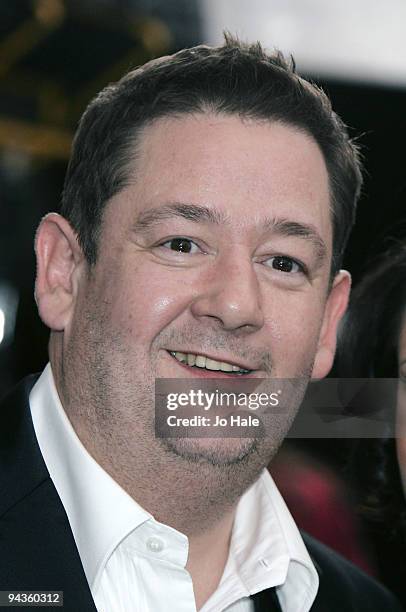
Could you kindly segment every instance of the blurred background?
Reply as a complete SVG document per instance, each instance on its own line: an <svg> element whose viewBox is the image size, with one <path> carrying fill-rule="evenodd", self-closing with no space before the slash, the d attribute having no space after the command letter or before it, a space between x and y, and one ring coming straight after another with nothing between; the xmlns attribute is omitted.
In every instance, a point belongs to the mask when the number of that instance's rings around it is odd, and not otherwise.
<svg viewBox="0 0 406 612"><path fill-rule="evenodd" d="M349 126L352 135L359 137L366 165L366 180L355 229L352 235L345 263L356 281L364 271L368 258L384 247L391 239L405 235L406 171L406 38L404 34L406 19L405 0L256 0L19 0L15 2L0 0L0 396L25 374L41 370L47 359L47 332L37 316L33 295L35 269L33 243L36 226L46 212L58 209L64 175L75 127L89 100L105 85L120 78L124 72L154 57L200 43L221 43L224 28L246 40L260 40L268 48L276 47L294 55L299 71L321 85L330 95L335 109ZM302 444L294 464L298 468L310 454L330 470L312 483L316 488L316 503L334 481L339 460L337 446L326 442ZM279 470L282 489L286 473L292 474L292 465L285 462L275 467L276 477ZM373 561L359 561L374 572ZM304 474L298 474L298 482L304 484ZM335 540L343 540L339 529Z"/></svg>

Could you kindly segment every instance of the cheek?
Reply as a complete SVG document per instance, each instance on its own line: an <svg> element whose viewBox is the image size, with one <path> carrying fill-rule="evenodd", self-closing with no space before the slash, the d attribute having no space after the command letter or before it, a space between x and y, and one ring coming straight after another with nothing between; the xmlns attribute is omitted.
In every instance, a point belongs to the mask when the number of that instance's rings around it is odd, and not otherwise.
<svg viewBox="0 0 406 612"><path fill-rule="evenodd" d="M299 342L307 343L318 336L323 320L324 306L319 297L299 292L277 296L275 293L271 299L269 299L266 308L267 313L266 319L278 329L280 338L282 340L290 339L290 347L297 350Z"/></svg>
<svg viewBox="0 0 406 612"><path fill-rule="evenodd" d="M293 375L311 363L315 355L324 312L324 304L321 300L302 293L294 293L284 296L283 302L278 300L269 301L268 312L266 319L266 325L269 333L270 347L273 354L276 366L283 366L285 372L289 371ZM282 376L288 376L287 373L280 372Z"/></svg>
<svg viewBox="0 0 406 612"><path fill-rule="evenodd" d="M144 339L149 345L159 333L183 312L190 302L190 298L185 283L181 282L179 276L168 273L163 269L155 271L153 277L148 269L137 271L127 282L122 284L119 290L116 286L112 304L112 319L118 327L132 338Z"/></svg>

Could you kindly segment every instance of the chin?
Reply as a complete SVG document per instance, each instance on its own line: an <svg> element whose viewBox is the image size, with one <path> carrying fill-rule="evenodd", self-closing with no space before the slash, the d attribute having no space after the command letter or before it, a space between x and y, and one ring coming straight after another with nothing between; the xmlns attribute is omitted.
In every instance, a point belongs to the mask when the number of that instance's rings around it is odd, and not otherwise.
<svg viewBox="0 0 406 612"><path fill-rule="evenodd" d="M254 438L167 438L162 441L166 448L170 453L191 463L200 464L207 464L219 467L233 465L248 461L250 456L257 455L258 449L258 440Z"/></svg>

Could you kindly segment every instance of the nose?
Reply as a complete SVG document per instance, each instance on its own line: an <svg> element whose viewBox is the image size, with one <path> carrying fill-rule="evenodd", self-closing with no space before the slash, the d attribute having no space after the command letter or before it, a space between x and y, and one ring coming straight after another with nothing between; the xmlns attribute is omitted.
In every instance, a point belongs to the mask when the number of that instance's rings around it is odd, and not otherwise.
<svg viewBox="0 0 406 612"><path fill-rule="evenodd" d="M199 319L203 317L218 321L224 330L232 331L244 328L244 330L251 333L261 328L264 324L260 287L251 258L242 259L240 253L238 258L229 256L212 264L209 270L205 270L205 279L200 278L200 285L198 289L198 295L194 300L191 306L191 310L194 317Z"/></svg>

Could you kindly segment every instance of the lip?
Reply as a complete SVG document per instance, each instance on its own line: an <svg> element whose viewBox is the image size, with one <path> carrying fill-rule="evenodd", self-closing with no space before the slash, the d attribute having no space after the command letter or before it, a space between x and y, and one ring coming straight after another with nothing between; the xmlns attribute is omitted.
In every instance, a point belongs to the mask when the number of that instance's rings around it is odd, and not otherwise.
<svg viewBox="0 0 406 612"><path fill-rule="evenodd" d="M186 372L194 378L202 377L203 378L221 378L239 380L245 380L251 378L256 378L259 376L253 376L255 370L251 370L249 374L242 375L238 375L231 373L224 372L220 370L208 370L194 366L190 366L176 359L167 348L166 351L170 358L180 366ZM250 369L240 364L234 363L225 359L216 358L209 356L204 353L193 353L204 356L210 359L214 359L217 361L223 361L245 369ZM181 352L185 353L185 351L171 349L172 352Z"/></svg>

